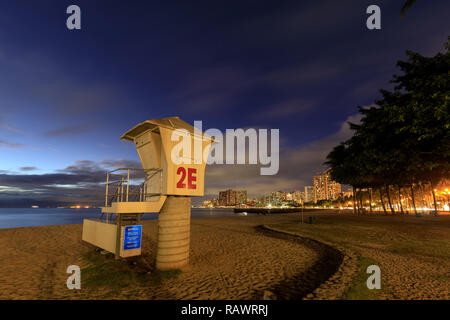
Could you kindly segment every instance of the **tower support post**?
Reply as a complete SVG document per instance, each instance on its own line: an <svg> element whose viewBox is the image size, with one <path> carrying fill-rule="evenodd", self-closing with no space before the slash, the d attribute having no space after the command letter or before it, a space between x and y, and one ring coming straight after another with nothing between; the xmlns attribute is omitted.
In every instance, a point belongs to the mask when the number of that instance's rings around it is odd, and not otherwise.
<svg viewBox="0 0 450 320"><path fill-rule="evenodd" d="M191 202L191 197L187 196L168 196L158 216L158 237L156 263L156 268L162 270L179 269L189 264L190 234Z"/></svg>

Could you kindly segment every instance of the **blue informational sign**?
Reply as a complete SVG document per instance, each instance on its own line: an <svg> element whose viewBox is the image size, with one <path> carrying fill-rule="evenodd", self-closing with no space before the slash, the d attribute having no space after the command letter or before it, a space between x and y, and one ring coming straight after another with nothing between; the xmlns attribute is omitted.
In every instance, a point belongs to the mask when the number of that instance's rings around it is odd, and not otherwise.
<svg viewBox="0 0 450 320"><path fill-rule="evenodd" d="M125 226L124 233L124 243L123 250L128 250L141 248L141 247L142 225L132 225L128 226Z"/></svg>

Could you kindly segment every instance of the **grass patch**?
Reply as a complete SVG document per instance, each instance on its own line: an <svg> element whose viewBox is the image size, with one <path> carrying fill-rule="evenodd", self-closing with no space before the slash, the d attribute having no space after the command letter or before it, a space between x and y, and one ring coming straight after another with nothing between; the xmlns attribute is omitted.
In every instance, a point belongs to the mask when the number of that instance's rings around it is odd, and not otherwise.
<svg viewBox="0 0 450 320"><path fill-rule="evenodd" d="M369 258L360 256L359 259L359 270L356 276L353 280L347 291L341 299L348 300L380 300L380 292L383 289L368 289L366 284L367 278L371 275L366 273L367 267L371 265L377 265L376 261Z"/></svg>
<svg viewBox="0 0 450 320"><path fill-rule="evenodd" d="M153 283L158 284L166 280L173 279L177 278L181 273L182 271L179 269L173 269L175 270L171 270L163 271L157 270L150 274L150 281Z"/></svg>
<svg viewBox="0 0 450 320"><path fill-rule="evenodd" d="M410 239L406 240L394 240L392 244L390 245L389 250L394 253L402 255L412 254L426 257L439 258L445 260L450 260L450 245L449 241L435 239L427 241L428 240L421 240Z"/></svg>
<svg viewBox="0 0 450 320"><path fill-rule="evenodd" d="M123 288L130 287L150 286L157 285L166 280L177 278L181 273L180 269L166 271L152 270L145 266L142 260L144 257L139 257L129 258L125 260L116 260L112 254L102 255L95 251L89 251L81 257L89 265L82 269L82 283L84 287L96 290L101 289L106 290L105 297L109 297L120 293Z"/></svg>
<svg viewBox="0 0 450 320"><path fill-rule="evenodd" d="M437 258L446 261L450 260L450 242L448 237L443 237L439 234L434 235L426 232L428 228L431 231L426 221L423 225L419 226L423 234L419 234L415 231L419 229L416 225L406 225L403 221L395 220L389 221L389 217L369 218L359 217L360 221L331 218L325 218L319 217L314 225L299 222L293 223L286 223L271 225L276 228L296 233L307 237L309 236L345 246L370 246L379 248L395 254ZM428 238L424 238L425 233Z"/></svg>
<svg viewBox="0 0 450 320"><path fill-rule="evenodd" d="M411 261L421 264L429 263L433 264L446 265L450 262L450 220L446 217L425 217L418 219L413 216L356 216L345 214L337 214L330 216L317 216L315 224L306 224L299 221L274 224L270 226L280 230L288 231L302 236L311 238L348 248L355 252L359 257L360 268L348 291L341 299L360 300L366 300L379 299L388 295L397 296L404 296L408 290L416 290L409 282L405 284L399 284L399 288L389 285L382 284L382 290L369 290L366 285L367 278L371 275L366 273L367 267L372 264L381 266L386 261L394 261L395 257L414 258ZM438 271L430 270L429 281L438 280L442 283L448 283L450 276L444 271ZM391 270L382 270L382 274L391 273L405 273L403 265L398 265L394 263ZM379 256L379 253L386 253L386 255ZM398 259L402 262L409 260L403 259ZM373 259L378 260L377 264Z"/></svg>
<svg viewBox="0 0 450 320"><path fill-rule="evenodd" d="M144 275L132 270L126 261L116 261L112 255L101 255L94 251L86 253L83 258L90 265L82 270L82 281L84 286L94 289L105 288L115 291L120 291L121 289L130 285L135 285L145 281Z"/></svg>

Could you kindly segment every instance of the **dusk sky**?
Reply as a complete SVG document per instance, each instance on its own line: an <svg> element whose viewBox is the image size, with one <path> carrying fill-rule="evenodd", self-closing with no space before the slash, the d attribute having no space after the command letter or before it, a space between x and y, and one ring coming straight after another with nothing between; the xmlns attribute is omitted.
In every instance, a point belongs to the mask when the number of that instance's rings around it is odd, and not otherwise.
<svg viewBox="0 0 450 320"><path fill-rule="evenodd" d="M280 129L280 172L274 176L259 176L259 165L245 166L214 165L206 168L206 195L214 195L227 188L246 189L251 197L278 190L290 191L312 184L312 176L322 170L326 155L336 144L350 136L346 121L358 122L357 106L369 106L379 97L378 88L390 88L389 81L398 70L395 62L405 58L407 49L431 56L442 50L450 31L450 2L442 0L419 1L400 19L400 9L405 1L298 1L166 1L162 4L155 1L0 0L0 206L30 200L85 202L100 200L106 171L115 167L140 166L139 157L132 143L119 139L123 133L142 121L175 115L192 124L196 120L203 120L203 129L254 128ZM66 29L66 7L77 4L82 12L82 30ZM381 7L381 30L368 30L366 9L371 3Z"/></svg>

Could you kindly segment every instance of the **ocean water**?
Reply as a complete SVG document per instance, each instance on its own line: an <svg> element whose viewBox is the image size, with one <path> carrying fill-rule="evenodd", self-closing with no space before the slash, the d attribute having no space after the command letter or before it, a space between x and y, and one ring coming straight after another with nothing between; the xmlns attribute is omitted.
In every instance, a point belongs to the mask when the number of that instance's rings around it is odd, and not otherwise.
<svg viewBox="0 0 450 320"><path fill-rule="evenodd" d="M101 214L101 209L97 208L82 209L56 208L0 208L0 229L5 228L12 228L38 226L75 224L82 224L84 218L100 218ZM197 208L191 208L191 218L219 217L222 216L235 216L233 209L223 208L213 208L209 209ZM142 218L144 220L151 220L157 218L157 214L153 213L151 214L144 214Z"/></svg>

